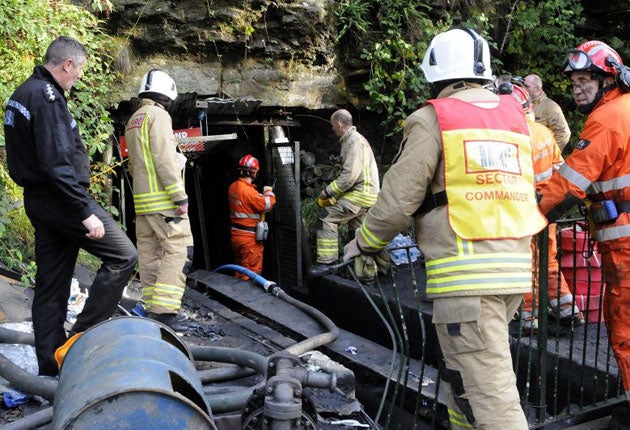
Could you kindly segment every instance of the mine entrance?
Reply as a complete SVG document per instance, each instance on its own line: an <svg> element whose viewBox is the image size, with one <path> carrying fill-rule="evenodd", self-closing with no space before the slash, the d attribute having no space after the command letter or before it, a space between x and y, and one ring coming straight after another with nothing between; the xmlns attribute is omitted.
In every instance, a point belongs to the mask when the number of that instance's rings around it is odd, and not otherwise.
<svg viewBox="0 0 630 430"><path fill-rule="evenodd" d="M193 268L209 270L234 262L230 241L230 225L227 192L229 185L238 178L236 168L240 157L250 154L259 159L261 167L255 183L260 191L264 185L273 185L277 198L276 208L266 216L271 231L265 245L263 276L276 281L282 288L302 288L303 248L299 180L299 163L300 143L289 138L300 123L289 118L289 114L281 110L259 110L260 101L209 98L195 101L195 111L181 107L173 117L174 134L180 148L188 159L185 174L185 184L189 200L189 213L194 240ZM122 223L126 226L128 235L135 241L135 234L132 183L126 164L126 146L124 137L120 137L118 148L119 156L122 161L116 184L120 192L119 203ZM126 116L119 111L120 120L117 136L124 135L124 124L133 111L134 103L128 103Z"/></svg>

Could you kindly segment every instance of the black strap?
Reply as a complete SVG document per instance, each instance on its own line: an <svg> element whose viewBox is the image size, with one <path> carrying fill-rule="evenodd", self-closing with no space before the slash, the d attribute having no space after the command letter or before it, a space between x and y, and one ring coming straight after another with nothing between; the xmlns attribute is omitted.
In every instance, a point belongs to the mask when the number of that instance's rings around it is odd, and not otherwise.
<svg viewBox="0 0 630 430"><path fill-rule="evenodd" d="M427 213L437 207L446 205L448 203L446 191L444 190L434 194L432 193L427 195L424 200L420 207L414 212L413 216L421 215Z"/></svg>
<svg viewBox="0 0 630 430"><path fill-rule="evenodd" d="M256 227L241 226L236 224L232 224L232 227L236 229L243 230L251 232L256 232Z"/></svg>
<svg viewBox="0 0 630 430"><path fill-rule="evenodd" d="M615 206L616 206L618 212L621 213L623 212L626 213L630 212L630 201L625 201L621 202L615 202Z"/></svg>

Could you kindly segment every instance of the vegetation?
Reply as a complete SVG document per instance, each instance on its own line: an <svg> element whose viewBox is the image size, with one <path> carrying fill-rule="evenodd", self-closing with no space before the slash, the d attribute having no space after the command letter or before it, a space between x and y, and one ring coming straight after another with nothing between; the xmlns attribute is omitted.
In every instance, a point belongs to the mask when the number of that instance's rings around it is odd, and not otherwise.
<svg viewBox="0 0 630 430"><path fill-rule="evenodd" d="M566 107L571 103L568 91L568 82L557 72L566 52L577 45L576 29L584 24L583 9L579 0L548 0L544 2L525 0L491 2L487 1L450 2L444 1L442 9L434 8L435 3L403 0L342 0L335 11L341 41L362 53L361 57L369 62L370 72L364 87L369 93L369 108L384 115L383 126L391 132L399 132L403 120L427 98L427 86L420 68L421 61L428 43L434 35L454 25L463 24L474 28L486 38L491 46L493 61L493 71L497 74L508 72L515 75L538 74L543 78L547 93ZM578 119L570 115L572 129L579 129Z"/></svg>
<svg viewBox="0 0 630 430"><path fill-rule="evenodd" d="M74 36L85 45L89 53L89 60L84 70L84 77L68 96L69 107L80 126L81 134L97 172L109 168L99 159L107 148L113 131L112 122L107 108L112 102L108 97L116 77L109 67L112 61L111 51L114 47L112 39L100 30L100 20L86 9L72 5L68 1L18 0L3 0L0 10L0 80L3 84L0 88L1 103L0 114L4 118L4 109L11 94L32 72L34 65L41 63L46 48L55 37L62 35ZM32 229L21 206L21 189L10 180L3 161L0 167L0 260L10 268L25 272L23 280L27 285L31 280L35 267L33 262L33 240ZM111 12L111 3L107 0L95 0L90 3L97 11ZM108 181L93 181L93 194L98 197L108 194L103 190ZM0 137L0 147L4 151L4 133Z"/></svg>
<svg viewBox="0 0 630 430"><path fill-rule="evenodd" d="M364 86L369 95L368 109L381 113L385 119L383 123L389 130L398 131L405 117L417 108L419 100L426 98L426 84L419 66L428 42L437 33L449 24L440 20L435 21L430 14L431 8L423 2L412 2L401 0L342 0L335 12L339 26L338 39L341 45L351 46L353 51L357 47L361 58L369 63L370 75Z"/></svg>

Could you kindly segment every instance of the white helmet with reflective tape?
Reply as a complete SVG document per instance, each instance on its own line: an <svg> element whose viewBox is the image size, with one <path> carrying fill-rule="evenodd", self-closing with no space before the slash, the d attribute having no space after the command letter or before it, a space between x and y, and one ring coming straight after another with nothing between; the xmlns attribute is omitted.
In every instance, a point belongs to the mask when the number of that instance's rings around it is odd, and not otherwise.
<svg viewBox="0 0 630 430"><path fill-rule="evenodd" d="M157 69L151 69L142 79L141 84L137 96L142 97L144 93L149 93L160 94L166 97L172 101L177 98L177 88L173 79L166 73Z"/></svg>
<svg viewBox="0 0 630 430"><path fill-rule="evenodd" d="M462 80L479 79L491 81L492 77L489 47L487 41L480 36L474 31L466 27L457 27L437 35L433 38L424 56L421 66L427 81L431 83L440 81L461 79Z"/></svg>

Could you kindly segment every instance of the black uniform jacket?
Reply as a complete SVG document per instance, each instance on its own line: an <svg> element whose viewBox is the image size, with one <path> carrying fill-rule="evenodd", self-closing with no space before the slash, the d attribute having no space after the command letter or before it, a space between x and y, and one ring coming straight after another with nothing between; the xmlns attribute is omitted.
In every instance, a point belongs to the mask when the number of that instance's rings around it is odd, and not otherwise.
<svg viewBox="0 0 630 430"><path fill-rule="evenodd" d="M56 193L62 202L83 220L90 216L91 212L88 208L88 202L92 199L87 189L89 182L89 159L75 120L69 111L63 90L44 66L36 66L33 73L12 95L6 107L4 127L8 167L11 178L19 185L25 187L25 193Z"/></svg>

